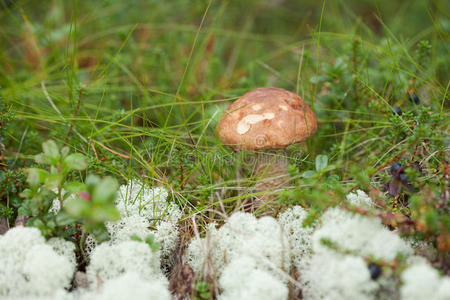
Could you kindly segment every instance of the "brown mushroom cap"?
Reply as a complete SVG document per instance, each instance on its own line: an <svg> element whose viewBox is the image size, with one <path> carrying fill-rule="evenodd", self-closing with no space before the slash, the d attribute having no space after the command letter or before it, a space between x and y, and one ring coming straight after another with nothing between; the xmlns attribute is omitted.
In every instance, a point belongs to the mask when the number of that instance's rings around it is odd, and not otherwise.
<svg viewBox="0 0 450 300"><path fill-rule="evenodd" d="M257 150L275 148L283 148L291 144L303 141L314 134L317 128L317 119L314 113L304 101L301 97L294 93L280 88L259 88L248 92L229 106L220 120L218 126L219 137L221 141L236 150L240 149Z"/></svg>

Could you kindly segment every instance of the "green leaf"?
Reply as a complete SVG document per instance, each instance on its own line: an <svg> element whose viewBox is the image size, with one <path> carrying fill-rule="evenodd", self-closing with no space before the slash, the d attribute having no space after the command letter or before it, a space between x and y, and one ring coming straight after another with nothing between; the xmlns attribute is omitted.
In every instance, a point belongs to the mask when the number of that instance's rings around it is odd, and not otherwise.
<svg viewBox="0 0 450 300"><path fill-rule="evenodd" d="M66 182L64 185L64 189L69 192L72 193L78 193L82 192L86 190L86 185L80 182L73 181L71 182Z"/></svg>
<svg viewBox="0 0 450 300"><path fill-rule="evenodd" d="M99 176L95 175L88 175L86 179L85 183L88 187L88 189L90 192L92 188L93 191L93 189L100 181L100 180Z"/></svg>
<svg viewBox="0 0 450 300"><path fill-rule="evenodd" d="M55 160L59 159L60 155L59 153L59 149L56 143L52 140L48 140L42 144L43 151L45 155L49 157L51 160Z"/></svg>
<svg viewBox="0 0 450 300"><path fill-rule="evenodd" d="M63 212L59 212L56 216L56 223L60 226L64 226L71 225L75 223L76 223L77 219L70 216L67 213Z"/></svg>
<svg viewBox="0 0 450 300"><path fill-rule="evenodd" d="M67 146L64 146L61 150L61 154L64 159L68 154L69 154L70 150Z"/></svg>
<svg viewBox="0 0 450 300"><path fill-rule="evenodd" d="M33 196L33 192L29 189L26 189L20 193L20 196L24 198L29 199Z"/></svg>
<svg viewBox="0 0 450 300"><path fill-rule="evenodd" d="M153 242L150 246L150 247L152 251L152 252L156 252L160 249L160 245L161 246L159 242Z"/></svg>
<svg viewBox="0 0 450 300"><path fill-rule="evenodd" d="M18 215L21 216L29 216L31 215L31 211L29 209L22 206L18 209Z"/></svg>
<svg viewBox="0 0 450 300"><path fill-rule="evenodd" d="M318 155L316 158L315 164L316 170L317 171L319 172L323 170L327 167L328 163L328 157L325 155Z"/></svg>
<svg viewBox="0 0 450 300"><path fill-rule="evenodd" d="M199 282L197 282L195 286L195 289L200 292L204 292L209 291L209 287L207 282L201 281Z"/></svg>
<svg viewBox="0 0 450 300"><path fill-rule="evenodd" d="M59 173L54 173L56 174L48 174L48 175L45 180L45 186L49 189L57 188L57 187L61 185L63 179L63 175Z"/></svg>
<svg viewBox="0 0 450 300"><path fill-rule="evenodd" d="M102 205L104 206L93 206L89 212L89 218L94 221L97 222L115 221L119 219L120 219L120 215L115 206L114 205L106 206Z"/></svg>
<svg viewBox="0 0 450 300"><path fill-rule="evenodd" d="M44 222L40 219L36 217L34 217L29 219L28 219L26 223L27 226L30 226L39 228L41 231L45 229L46 226L45 226Z"/></svg>
<svg viewBox="0 0 450 300"><path fill-rule="evenodd" d="M47 228L52 230L53 232L54 228L55 230L56 224L54 219L51 219L46 222L46 226Z"/></svg>
<svg viewBox="0 0 450 300"><path fill-rule="evenodd" d="M159 242L155 241L154 235L150 234L145 239L145 241L149 246L153 253L159 250L161 245Z"/></svg>
<svg viewBox="0 0 450 300"><path fill-rule="evenodd" d="M45 181L46 177L48 176L48 172L47 172L44 170L37 168L28 168L30 169L26 169L26 171L28 174L27 181L31 186L36 187Z"/></svg>
<svg viewBox="0 0 450 300"><path fill-rule="evenodd" d="M73 170L83 170L87 168L87 163L86 158L83 154L77 153L73 154L71 154L67 156L64 160L65 165L69 168Z"/></svg>
<svg viewBox="0 0 450 300"><path fill-rule="evenodd" d="M116 180L114 178L110 177L106 177L103 179L96 185L92 194L92 198L93 202L98 203L114 203L116 196L116 192L118 188L118 184Z"/></svg>
<svg viewBox="0 0 450 300"><path fill-rule="evenodd" d="M316 176L316 172L311 170L306 170L308 171L303 172L302 176L305 178L312 178L312 177Z"/></svg>
<svg viewBox="0 0 450 300"><path fill-rule="evenodd" d="M147 236L145 240L146 243L150 244L154 242L154 236L151 234Z"/></svg>
<svg viewBox="0 0 450 300"><path fill-rule="evenodd" d="M138 236L135 234L134 233L131 237L131 240L135 241L142 242L142 239Z"/></svg>
<svg viewBox="0 0 450 300"><path fill-rule="evenodd" d="M306 228L314 225L317 219L319 219L319 214L317 210L313 208L310 208L306 217L303 221L302 223L302 227Z"/></svg>
<svg viewBox="0 0 450 300"><path fill-rule="evenodd" d="M87 228L90 233L92 234L96 241L101 242L103 242L109 240L109 234L105 225L104 224L100 224L89 228L90 227Z"/></svg>
<svg viewBox="0 0 450 300"><path fill-rule="evenodd" d="M72 216L73 217L81 217L85 216L88 211L89 213L90 207L90 203L87 201L83 199L77 198L79 197L75 197L65 201L64 206L64 208L68 215Z"/></svg>
<svg viewBox="0 0 450 300"><path fill-rule="evenodd" d="M35 162L36 162L40 164L51 164L52 162L52 161L48 156L43 153L41 153L36 155L35 156L34 158Z"/></svg>

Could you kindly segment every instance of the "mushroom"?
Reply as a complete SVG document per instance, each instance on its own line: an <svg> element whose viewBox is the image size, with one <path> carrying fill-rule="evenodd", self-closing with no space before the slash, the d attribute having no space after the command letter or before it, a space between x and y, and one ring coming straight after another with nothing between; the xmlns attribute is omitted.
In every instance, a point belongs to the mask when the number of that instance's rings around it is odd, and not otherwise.
<svg viewBox="0 0 450 300"><path fill-rule="evenodd" d="M317 119L314 113L299 95L280 88L258 88L245 94L229 106L220 120L217 129L221 141L235 151L244 150L258 150L262 154L256 158L255 173L264 179L256 185L255 192L268 191L285 185L288 172L288 162L284 160L274 160L273 149L282 149L292 144L302 142L314 134L317 128ZM259 204L253 203L253 207L259 207L262 203L266 204L274 197L267 197L263 196Z"/></svg>

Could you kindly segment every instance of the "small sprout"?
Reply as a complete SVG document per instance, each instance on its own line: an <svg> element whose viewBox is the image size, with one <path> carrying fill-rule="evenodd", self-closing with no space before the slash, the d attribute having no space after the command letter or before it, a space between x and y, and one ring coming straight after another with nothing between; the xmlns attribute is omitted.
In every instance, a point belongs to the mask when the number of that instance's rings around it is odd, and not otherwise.
<svg viewBox="0 0 450 300"><path fill-rule="evenodd" d="M142 242L142 240L138 235L134 234L130 236L131 240L135 241Z"/></svg>
<svg viewBox="0 0 450 300"><path fill-rule="evenodd" d="M195 283L195 290L197 291L197 295L196 300L209 299L210 299L211 295L209 290L209 286L207 282L202 281Z"/></svg>
<svg viewBox="0 0 450 300"><path fill-rule="evenodd" d="M380 276L382 274L382 270L380 266L378 264L374 263L370 263L368 266L369 272L372 280L377 280Z"/></svg>
<svg viewBox="0 0 450 300"><path fill-rule="evenodd" d="M151 234L146 237L145 241L150 247L152 251L152 252L156 252L160 249L160 245L161 246L159 242L155 241L154 235Z"/></svg>
<svg viewBox="0 0 450 300"><path fill-rule="evenodd" d="M160 245L161 246L159 242L155 241L154 235L150 234L145 238L145 243L147 243L152 251L152 252L156 252L160 249ZM140 242L144 242L140 237L135 234L134 233L131 237L132 240Z"/></svg>

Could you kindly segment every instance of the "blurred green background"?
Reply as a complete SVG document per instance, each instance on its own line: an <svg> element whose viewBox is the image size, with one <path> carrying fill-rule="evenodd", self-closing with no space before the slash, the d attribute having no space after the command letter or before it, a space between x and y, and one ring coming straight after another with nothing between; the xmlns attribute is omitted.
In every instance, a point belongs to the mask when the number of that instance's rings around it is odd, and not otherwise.
<svg viewBox="0 0 450 300"><path fill-rule="evenodd" d="M21 150L25 156L38 151L40 143L48 137L63 142L70 120L76 120L76 129L85 137L126 152L141 151L142 156L159 166L165 160L150 154L173 155L174 144L190 147L196 143L207 148L219 143L214 128L221 113L230 102L249 90L261 86L276 86L298 92L316 111L321 125L312 151L316 154L328 151L334 145L343 145L341 137L334 135L345 130L373 130L374 135L379 134L375 126L386 126L386 116L379 111L389 111L391 105L404 105L407 101L406 92L413 87L427 104L448 107L448 101L442 101L449 78L448 34L450 30L449 1L392 0L312 1L269 0L265 1L177 0L164 1L146 0L62 1L3 0L0 12L0 97L14 111L18 121L16 135L9 135L9 149L14 152L20 144L22 132L30 128ZM86 142L74 134L68 142L76 149ZM371 98L378 99L378 111L370 108ZM89 146L81 146L82 151L93 155ZM358 125L346 121L362 118ZM427 40L429 44L419 47L421 40ZM144 146L131 151L132 145Z"/></svg>

